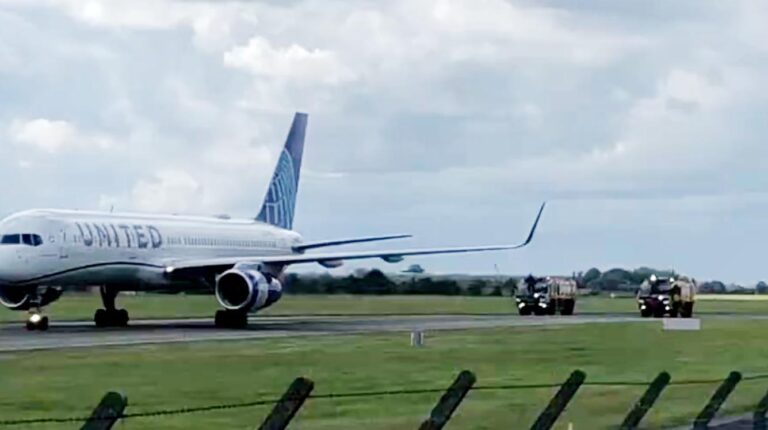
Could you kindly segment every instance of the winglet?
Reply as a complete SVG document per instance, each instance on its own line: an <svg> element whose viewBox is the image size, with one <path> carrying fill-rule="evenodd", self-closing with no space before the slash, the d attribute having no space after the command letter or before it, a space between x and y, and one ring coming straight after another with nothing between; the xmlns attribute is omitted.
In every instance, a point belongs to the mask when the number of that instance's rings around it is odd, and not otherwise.
<svg viewBox="0 0 768 430"><path fill-rule="evenodd" d="M546 205L546 202L543 202L539 210L532 227L528 236L526 240L521 246L525 246L529 244L533 239L540 220Z"/></svg>

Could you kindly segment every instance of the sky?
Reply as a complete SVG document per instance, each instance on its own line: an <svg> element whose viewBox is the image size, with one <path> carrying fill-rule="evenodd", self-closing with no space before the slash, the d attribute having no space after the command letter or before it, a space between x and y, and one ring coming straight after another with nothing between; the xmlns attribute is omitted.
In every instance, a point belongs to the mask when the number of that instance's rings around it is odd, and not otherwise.
<svg viewBox="0 0 768 430"><path fill-rule="evenodd" d="M535 0L303 0L281 1L109 0L0 0L0 217L22 209L42 207L255 216L295 110L310 114L295 227L309 240L376 234L411 233L415 238L377 248L514 243L524 238L541 201L550 202L534 243L526 250L495 254L414 258L396 266L374 261L350 265L398 270L416 262L434 273L569 273L578 269L649 266L674 269L699 278L751 283L768 277L764 242L768 239L768 119L768 3L761 1L646 0L642 2Z"/></svg>

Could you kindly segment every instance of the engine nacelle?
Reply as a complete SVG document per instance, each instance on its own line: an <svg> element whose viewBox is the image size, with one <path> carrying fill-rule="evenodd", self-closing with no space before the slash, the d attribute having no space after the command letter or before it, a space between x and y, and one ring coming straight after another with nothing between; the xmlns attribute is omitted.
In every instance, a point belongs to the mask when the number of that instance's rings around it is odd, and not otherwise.
<svg viewBox="0 0 768 430"><path fill-rule="evenodd" d="M28 310L34 306L38 306L43 307L59 299L63 291L61 288L53 287L46 287L41 289L31 288L24 288L9 286L0 286L0 304L12 310ZM35 303L36 296L39 298L38 303Z"/></svg>
<svg viewBox="0 0 768 430"><path fill-rule="evenodd" d="M272 305L282 297L282 283L270 275L266 275L253 265L238 265L219 276L216 281L215 294L219 303L227 310L254 312Z"/></svg>

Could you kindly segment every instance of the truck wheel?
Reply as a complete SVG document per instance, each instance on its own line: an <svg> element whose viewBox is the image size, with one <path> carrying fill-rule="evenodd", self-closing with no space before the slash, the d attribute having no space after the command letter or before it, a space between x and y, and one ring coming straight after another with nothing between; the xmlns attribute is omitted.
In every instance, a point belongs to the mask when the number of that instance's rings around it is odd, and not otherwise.
<svg viewBox="0 0 768 430"><path fill-rule="evenodd" d="M574 310L575 306L575 301L573 300L565 300L562 305L560 312L561 315L568 316L573 315Z"/></svg>
<svg viewBox="0 0 768 430"><path fill-rule="evenodd" d="M555 315L558 307L558 302L554 300L551 300L548 305L547 312L545 312L549 315Z"/></svg>
<svg viewBox="0 0 768 430"><path fill-rule="evenodd" d="M521 307L523 308L519 308L519 314L522 316L527 316L531 315L531 311L530 307L526 306Z"/></svg>
<svg viewBox="0 0 768 430"><path fill-rule="evenodd" d="M669 316L672 318L677 318L678 316L679 310L679 306L674 304L669 312Z"/></svg>
<svg viewBox="0 0 768 430"><path fill-rule="evenodd" d="M683 303L681 311L681 317L685 318L689 318L692 317L694 303L692 302L686 302L688 303Z"/></svg>
<svg viewBox="0 0 768 430"><path fill-rule="evenodd" d="M640 312L642 317L647 318L652 316L652 312L650 309L646 308L647 309L641 309L641 311Z"/></svg>

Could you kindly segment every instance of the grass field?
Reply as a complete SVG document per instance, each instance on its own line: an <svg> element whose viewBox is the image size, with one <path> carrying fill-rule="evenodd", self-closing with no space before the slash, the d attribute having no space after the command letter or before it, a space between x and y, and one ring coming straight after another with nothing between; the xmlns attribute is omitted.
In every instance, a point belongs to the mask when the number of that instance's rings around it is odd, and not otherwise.
<svg viewBox="0 0 768 430"><path fill-rule="evenodd" d="M402 314L500 314L516 312L512 299L506 297L412 296L287 295L276 305L259 313L261 315L309 315ZM136 296L120 295L118 305L129 310L133 319L180 317L211 317L218 307L214 296L186 295L168 295L149 294ZM55 320L90 320L95 310L102 306L98 294L67 294L45 310ZM717 313L733 313L768 314L768 301L714 301L710 299L697 302L696 313L702 315ZM576 312L637 313L635 301L630 298L584 297L577 302ZM22 321L25 317L24 313L10 311L0 306L0 321Z"/></svg>
<svg viewBox="0 0 768 430"><path fill-rule="evenodd" d="M131 412L276 398L295 377L303 374L316 382L315 394L418 388L444 388L462 368L475 371L480 385L550 383L563 381L573 369L580 368L588 374L588 381L650 381L660 370L668 370L675 380L721 378L734 368L748 374L768 373L764 334L768 329L768 321L753 321L747 329L736 321L706 320L701 332L662 332L656 324L623 324L505 329L427 333L427 347L410 348L407 334L365 335L87 349L26 353L0 354L0 393L0 419L86 415L106 390L117 389L128 395ZM441 395L437 393L388 397L310 400L297 418L295 429L415 429ZM493 429L529 426L554 392L550 389L471 392L449 428L460 429ZM576 429L614 428L643 391L642 387L584 386L560 421L561 430L571 421ZM125 422L124 428L254 428L270 409L261 407L155 418L133 418ZM685 423L698 412L715 388L715 384L671 386L647 418L646 428ZM744 412L768 390L768 380L743 382L726 406L729 413ZM28 428L53 429L76 428L73 424L43 425Z"/></svg>

